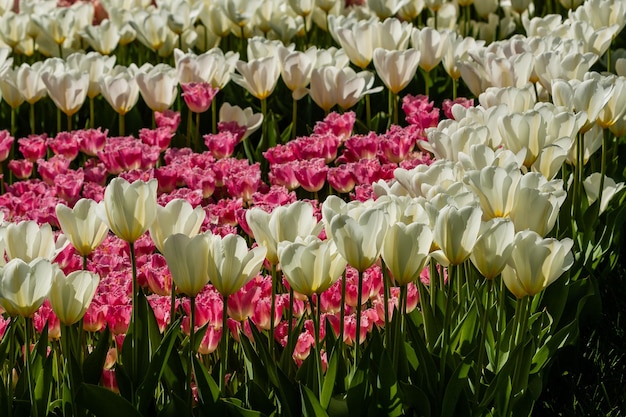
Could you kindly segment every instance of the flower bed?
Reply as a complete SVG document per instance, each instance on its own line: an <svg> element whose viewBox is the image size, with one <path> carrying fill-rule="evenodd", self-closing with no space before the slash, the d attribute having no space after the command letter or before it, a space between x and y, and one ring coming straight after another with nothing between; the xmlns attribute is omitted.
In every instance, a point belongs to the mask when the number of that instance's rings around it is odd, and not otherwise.
<svg viewBox="0 0 626 417"><path fill-rule="evenodd" d="M7 45L0 70L1 106L0 157L2 161L0 305L0 359L3 379L0 406L9 415L324 415L530 415L545 383L547 372L562 348L578 343L579 319L593 293L598 265L615 265L624 217L624 169L619 160L626 118L625 77L596 71L607 69L623 74L617 47L626 12L618 1L594 0L575 6L566 19L553 13L570 6L508 1L500 5L437 3L423 9L411 3L260 5L253 2L136 4L130 11L110 2L67 5L20 3L19 12L4 10L2 22L17 32L27 21L34 29L17 35L1 29L0 37Z"/></svg>

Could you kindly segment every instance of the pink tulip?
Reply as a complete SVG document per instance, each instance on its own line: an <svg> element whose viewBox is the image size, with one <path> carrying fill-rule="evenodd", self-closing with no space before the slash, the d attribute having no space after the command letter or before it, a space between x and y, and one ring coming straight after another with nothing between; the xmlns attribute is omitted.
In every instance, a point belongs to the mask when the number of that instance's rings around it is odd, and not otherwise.
<svg viewBox="0 0 626 417"><path fill-rule="evenodd" d="M269 181L272 186L279 186L284 187L289 190L293 190L299 187L300 184L295 175L295 171L299 165L299 161L291 161L286 163L272 164L270 166Z"/></svg>
<svg viewBox="0 0 626 417"><path fill-rule="evenodd" d="M293 161L297 161L298 157L295 151L295 147L293 142L289 142L284 145L277 145L269 149L263 153L264 158L268 160L270 164L276 164L285 163Z"/></svg>
<svg viewBox="0 0 626 417"><path fill-rule="evenodd" d="M434 108L434 104L427 96L421 95L406 95L402 101L402 108L406 116L406 121L410 124L416 125L423 129L436 126L439 120L439 108Z"/></svg>
<svg viewBox="0 0 626 417"><path fill-rule="evenodd" d="M340 193L348 193L353 190L356 183L356 179L353 171L355 163L346 163L348 164L343 164L336 167L331 167L328 172L327 177L329 183L333 189Z"/></svg>
<svg viewBox="0 0 626 417"><path fill-rule="evenodd" d="M458 97L457 99L453 100L448 99L444 99L442 103L442 109L446 118L450 119L454 119L452 112L452 108L456 103L466 108L474 107L474 99L469 99L462 97Z"/></svg>
<svg viewBox="0 0 626 417"><path fill-rule="evenodd" d="M71 161L63 155L56 155L47 160L43 159L37 160L37 169L38 173L44 182L50 185L54 185L56 176L67 173Z"/></svg>
<svg viewBox="0 0 626 417"><path fill-rule="evenodd" d="M417 136L415 127L411 127L403 128L394 124L387 132L387 133L379 137L379 149L387 161L397 164L405 159L408 154L412 151L416 143Z"/></svg>
<svg viewBox="0 0 626 417"><path fill-rule="evenodd" d="M216 134L207 134L203 136L205 144L215 159L221 159L229 157L233 154L236 146L240 142L240 137L228 131L223 131Z"/></svg>
<svg viewBox="0 0 626 417"><path fill-rule="evenodd" d="M59 132L55 138L50 138L47 140L47 144L55 155L61 155L65 157L70 161L76 158L78 154L79 150L79 145L77 136L70 132Z"/></svg>
<svg viewBox="0 0 626 417"><path fill-rule="evenodd" d="M82 171L70 171L66 174L60 174L56 176L55 187L55 191L58 197L59 197L66 201L69 205L73 205L80 199L81 195L80 196L84 180L84 175Z"/></svg>
<svg viewBox="0 0 626 417"><path fill-rule="evenodd" d="M324 185L326 180L326 176L329 168L326 165L324 159L319 158L299 162L294 170L296 178L304 190L311 192L318 192Z"/></svg>
<svg viewBox="0 0 626 417"><path fill-rule="evenodd" d="M80 151L90 156L96 156L99 151L103 150L107 139L108 132L107 128L103 133L99 127L98 129L87 129L74 131L73 134L76 138L78 142Z"/></svg>
<svg viewBox="0 0 626 417"><path fill-rule="evenodd" d="M328 114L323 121L315 123L313 133L322 135L330 133L336 137L342 143L350 137L356 120L356 116L354 112L350 111L341 114L334 112Z"/></svg>
<svg viewBox="0 0 626 417"><path fill-rule="evenodd" d="M26 159L32 162L34 162L42 158L46 155L47 147L47 138L48 140L46 133L41 135L30 135L27 137L18 139L18 148L24 157Z"/></svg>
<svg viewBox="0 0 626 417"><path fill-rule="evenodd" d="M171 140L174 136L174 132L168 127L162 127L155 129L150 129L144 128L139 131L139 138L143 143L152 147L157 147L162 152L169 147Z"/></svg>
<svg viewBox="0 0 626 417"><path fill-rule="evenodd" d="M155 123L158 128L163 127L168 128L171 132L175 132L180 124L181 120L180 112L176 112L171 110L166 110L163 112L154 112Z"/></svg>
<svg viewBox="0 0 626 417"><path fill-rule="evenodd" d="M345 141L344 145L345 147L342 155L338 160L338 162L356 162L362 159L375 159L377 154L378 144L378 135L374 132L369 133L371 134L354 136Z"/></svg>
<svg viewBox="0 0 626 417"><path fill-rule="evenodd" d="M0 163L8 158L10 151L13 145L14 139L10 134L8 130L0 130Z"/></svg>
<svg viewBox="0 0 626 417"><path fill-rule="evenodd" d="M18 159L9 160L8 167L18 179L25 179L29 178L32 174L33 168L33 162L25 159L16 160Z"/></svg>
<svg viewBox="0 0 626 417"><path fill-rule="evenodd" d="M219 92L219 88L214 88L211 84L206 82L198 83L193 82L191 83L182 83L181 86L183 91L182 96L190 111L194 113L203 113L209 109L215 96Z"/></svg>

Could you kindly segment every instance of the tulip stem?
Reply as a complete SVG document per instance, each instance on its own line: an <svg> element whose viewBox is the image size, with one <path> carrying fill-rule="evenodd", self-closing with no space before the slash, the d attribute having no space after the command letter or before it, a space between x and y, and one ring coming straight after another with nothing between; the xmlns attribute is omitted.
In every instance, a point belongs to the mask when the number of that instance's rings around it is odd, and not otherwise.
<svg viewBox="0 0 626 417"><path fill-rule="evenodd" d="M276 265L272 263L271 274L271 291L270 314L270 323L268 343L269 343L269 350L272 357L274 357L274 317L275 303L277 283L277 274Z"/></svg>
<svg viewBox="0 0 626 417"><path fill-rule="evenodd" d="M213 99L211 103L212 119L212 133L215 134L217 133L217 106L215 98Z"/></svg>
<svg viewBox="0 0 626 417"><path fill-rule="evenodd" d="M35 104L34 103L30 103L29 110L29 117L31 134L35 134L36 133L35 124L35 107L34 109Z"/></svg>
<svg viewBox="0 0 626 417"><path fill-rule="evenodd" d="M11 110L11 135L14 136L15 136L16 130L16 109L12 107Z"/></svg>
<svg viewBox="0 0 626 417"><path fill-rule="evenodd" d="M119 134L120 136L124 136L125 134L125 116L124 114L120 114L119 117Z"/></svg>
<svg viewBox="0 0 626 417"><path fill-rule="evenodd" d="M293 341L292 333L293 329L293 319L294 297L294 293L293 288L289 287L289 303L288 322L287 345L287 349L290 355L293 353L292 345Z"/></svg>
<svg viewBox="0 0 626 417"><path fill-rule="evenodd" d="M343 343L344 339L345 319L345 307L346 285L346 271L345 268L342 276L341 287L341 293L340 316L340 321L339 340Z"/></svg>
<svg viewBox="0 0 626 417"><path fill-rule="evenodd" d="M72 131L72 115L68 114L67 115L67 131L70 132Z"/></svg>
<svg viewBox="0 0 626 417"><path fill-rule="evenodd" d="M136 324L137 320L138 296L137 271L136 270L136 259L134 247L134 242L128 242L131 262L132 274L132 299L131 320L129 326L129 332L133 335L130 339L131 347L131 356L132 360L130 368L131 378L131 388L133 404L134 406L136 403L136 394L134 384L136 380L137 376L138 354Z"/></svg>
<svg viewBox="0 0 626 417"><path fill-rule="evenodd" d="M25 365L31 409L31 416L36 417L38 416L38 411L37 407L35 403L35 398L33 378L31 374L31 344L33 337L33 325L32 318L28 317L25 317L25 332L26 336L25 351Z"/></svg>
<svg viewBox="0 0 626 417"><path fill-rule="evenodd" d="M193 369L193 358L195 347L195 318L196 296L190 296L190 319L189 354L188 358L187 379L187 389L188 397L189 415L193 415L193 393L192 389Z"/></svg>
<svg viewBox="0 0 626 417"><path fill-rule="evenodd" d="M175 284L172 279L171 282L170 303L170 319L169 324L170 326L174 323L176 314L176 289Z"/></svg>
<svg viewBox="0 0 626 417"><path fill-rule="evenodd" d="M446 379L445 379L447 355L450 342L450 325L452 310L453 287L453 280L458 279L457 274L457 270L458 266L450 265L448 273L448 280L446 289L446 303L444 315L443 334L441 350L440 369L440 383L445 384Z"/></svg>
<svg viewBox="0 0 626 417"><path fill-rule="evenodd" d="M291 138L292 140L296 138L297 128L297 100L293 99L292 112L292 123Z"/></svg>
<svg viewBox="0 0 626 417"><path fill-rule="evenodd" d="M57 108L57 133L61 132L62 130L61 112L60 108Z"/></svg>
<svg viewBox="0 0 626 417"><path fill-rule="evenodd" d="M96 127L95 124L95 107L94 98L90 96L89 100L90 120L89 126L93 129Z"/></svg>
<svg viewBox="0 0 626 417"><path fill-rule="evenodd" d="M192 122L193 118L192 113L189 109L187 112L187 123L186 142L186 146L191 149L191 140Z"/></svg>
<svg viewBox="0 0 626 417"><path fill-rule="evenodd" d="M312 311L314 330L315 350L314 355L316 370L317 372L316 385L318 396L321 399L322 389L322 378L323 380L321 361L320 333L320 297L318 293L316 298L317 302L315 303L313 299L313 295L309 296L309 303L311 307Z"/></svg>
<svg viewBox="0 0 626 417"><path fill-rule="evenodd" d="M356 313L355 318L356 322L355 347L355 368L358 364L359 358L360 333L361 327L361 304L362 294L363 278L363 274L359 269L358 274L357 301L356 302Z"/></svg>
<svg viewBox="0 0 626 417"><path fill-rule="evenodd" d="M366 94L365 98L366 110L366 124L369 130L373 129L372 128L371 123L371 104L370 95Z"/></svg>
<svg viewBox="0 0 626 417"><path fill-rule="evenodd" d="M199 113L195 113L195 133L194 137L196 142L196 147L195 152L200 152L201 145L200 138L200 118L201 114Z"/></svg>
<svg viewBox="0 0 626 417"><path fill-rule="evenodd" d="M74 334L72 326L64 325L62 327L62 335L61 340L62 348L65 364L65 371L67 379L67 384L69 385L70 397L70 404L72 412L72 416L78 416L78 410L76 406L76 386L78 381L75 380L74 375L77 370L73 366L74 361L72 360L75 353L74 349L75 343L73 336Z"/></svg>
<svg viewBox="0 0 626 417"><path fill-rule="evenodd" d="M386 344L388 346L392 343L390 339L390 333L389 312L390 285L389 271L386 266L383 260L381 266L383 281L383 295L384 315L384 319L385 327L384 331Z"/></svg>
<svg viewBox="0 0 626 417"><path fill-rule="evenodd" d="M220 386L222 395L226 396L226 373L228 358L228 339L227 335L228 329L227 321L228 319L228 296L223 294L222 328L220 347L220 359L221 363L220 370Z"/></svg>

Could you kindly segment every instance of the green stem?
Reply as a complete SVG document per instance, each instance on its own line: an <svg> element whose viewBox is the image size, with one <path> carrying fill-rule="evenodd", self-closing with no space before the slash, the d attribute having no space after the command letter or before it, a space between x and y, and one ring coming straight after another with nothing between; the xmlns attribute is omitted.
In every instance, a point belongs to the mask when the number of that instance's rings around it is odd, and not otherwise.
<svg viewBox="0 0 626 417"><path fill-rule="evenodd" d="M200 113L196 113L195 116L195 134L194 136L196 143L195 142L196 147L195 151L199 153L201 149L200 126Z"/></svg>
<svg viewBox="0 0 626 417"><path fill-rule="evenodd" d="M189 149L191 146L191 142L192 122L192 113L188 108L187 115L187 124L186 141L186 145Z"/></svg>
<svg viewBox="0 0 626 417"><path fill-rule="evenodd" d="M222 394L226 396L226 372L228 364L228 306L228 296L223 296L222 328L221 338L220 345L220 359L221 363L220 370L220 385Z"/></svg>
<svg viewBox="0 0 626 417"><path fill-rule="evenodd" d="M362 308L361 301L362 297L363 277L363 272L358 270L358 281L357 294L356 309L355 318L356 322L355 345L355 367L358 366L360 355L359 347L360 343L361 317L361 312Z"/></svg>
<svg viewBox="0 0 626 417"><path fill-rule="evenodd" d="M316 390L318 394L319 398L321 398L322 384L323 376L322 372L321 359L320 354L321 356L320 337L319 339L320 331L320 298L318 293L317 298L317 303L314 303L312 296L309 296L309 303L311 307L314 327L314 331L315 349L314 355L316 371Z"/></svg>
<svg viewBox="0 0 626 417"><path fill-rule="evenodd" d="M195 353L195 320L196 298L195 296L190 296L190 322L189 351L187 373L187 387L189 414L191 417L193 414L193 393L192 389L193 369L193 357Z"/></svg>
<svg viewBox="0 0 626 417"><path fill-rule="evenodd" d="M430 73L427 71L423 71L424 78L425 82L425 94L428 98L429 96L429 90L431 81L430 78ZM436 17L436 14L435 15Z"/></svg>
<svg viewBox="0 0 626 417"><path fill-rule="evenodd" d="M293 100L292 109L292 123L291 138L292 140L296 138L297 130L297 102L294 98Z"/></svg>
<svg viewBox="0 0 626 417"><path fill-rule="evenodd" d="M452 304L454 279L459 279L456 277L458 266L450 265L448 273L449 273L447 285L445 289L446 295L446 305L444 315L443 334L441 350L440 369L441 384L445 384L446 364L450 340L450 324L452 316Z"/></svg>
<svg viewBox="0 0 626 417"><path fill-rule="evenodd" d="M131 379L131 383L132 400L133 405L136 405L136 395L134 383L137 377L138 355L137 337L136 327L138 310L137 312L138 304L138 290L136 260L135 248L134 247L134 242L128 242L131 261L132 273L132 301L131 320L129 326L129 331L133 335L130 339L131 347L131 352L132 362L130 367Z"/></svg>
<svg viewBox="0 0 626 417"><path fill-rule="evenodd" d="M345 308L346 286L346 270L344 270L341 280L341 293L340 316L340 322L339 339L342 344L344 339L345 323Z"/></svg>
<svg viewBox="0 0 626 417"><path fill-rule="evenodd" d="M293 353L293 345L292 347L294 341L292 336L293 326L293 317L294 295L294 291L290 286L289 291L289 302L288 323L287 344L287 348L290 355Z"/></svg>
<svg viewBox="0 0 626 417"><path fill-rule="evenodd" d="M76 381L74 377L76 370L73 365L74 361L72 359L76 353L74 349L75 345L74 337L74 332L72 326L64 325L62 327L62 334L61 341L63 354L65 363L66 375L70 393L70 404L72 412L72 416L76 417L79 415L76 404L77 388L78 381Z"/></svg>
<svg viewBox="0 0 626 417"><path fill-rule="evenodd" d="M119 114L119 134L120 136L124 136L125 134L125 115L123 114Z"/></svg>
<svg viewBox="0 0 626 417"><path fill-rule="evenodd" d="M271 291L270 314L270 325L268 341L270 354L274 357L274 323L274 315L276 298L277 278L277 269L275 264L272 264L271 272L272 278Z"/></svg>
<svg viewBox="0 0 626 417"><path fill-rule="evenodd" d="M70 132L72 131L72 115L67 114L67 131Z"/></svg>
<svg viewBox="0 0 626 417"><path fill-rule="evenodd" d="M11 110L11 135L14 136L15 136L16 130L16 109L12 107Z"/></svg>
<svg viewBox="0 0 626 417"><path fill-rule="evenodd" d="M25 321L25 330L26 334L25 353L25 364L29 395L31 410L31 416L38 417L38 412L37 405L35 402L35 394L33 377L31 369L31 343L33 339L33 327L32 318L26 316Z"/></svg>
<svg viewBox="0 0 626 417"><path fill-rule="evenodd" d="M366 94L365 98L366 110L366 124L369 130L372 130L371 121L371 103L370 94Z"/></svg>
<svg viewBox="0 0 626 417"><path fill-rule="evenodd" d="M212 118L212 133L215 134L217 133L217 101L214 96L214 98L211 104Z"/></svg>
<svg viewBox="0 0 626 417"><path fill-rule="evenodd" d="M171 285L170 298L170 317L169 326L172 326L175 320L176 312L176 286L172 279Z"/></svg>
<svg viewBox="0 0 626 417"><path fill-rule="evenodd" d="M383 292L384 314L384 319L385 326L384 328L385 340L387 347L391 343L390 334L389 309L390 287L390 281L389 272L383 260L381 266L383 280Z"/></svg>
<svg viewBox="0 0 626 417"><path fill-rule="evenodd" d="M95 105L94 101L95 101L93 97L90 97L89 100L90 120L90 126L91 128L95 128L96 127L95 122Z"/></svg>
<svg viewBox="0 0 626 417"><path fill-rule="evenodd" d="M408 289L407 285L402 285L400 288L400 292L398 304L399 306L397 313L399 316L397 322L397 329L398 333L393 340L398 341L404 341L404 327L405 327L404 323L407 305ZM393 368L397 373L398 369L400 352L400 348L399 344L393 344Z"/></svg>
<svg viewBox="0 0 626 417"><path fill-rule="evenodd" d="M36 133L35 122L35 103L30 103L29 108L29 118L31 134L35 134Z"/></svg>
<svg viewBox="0 0 626 417"><path fill-rule="evenodd" d="M61 112L60 108L57 108L57 133L62 131L62 119Z"/></svg>

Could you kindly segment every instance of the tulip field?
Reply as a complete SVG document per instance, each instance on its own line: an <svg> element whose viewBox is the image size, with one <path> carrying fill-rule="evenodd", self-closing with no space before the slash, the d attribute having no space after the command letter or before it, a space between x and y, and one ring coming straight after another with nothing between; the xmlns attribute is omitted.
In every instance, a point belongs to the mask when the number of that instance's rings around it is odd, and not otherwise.
<svg viewBox="0 0 626 417"><path fill-rule="evenodd" d="M0 0L0 416L128 417L145 416L423 416L431 417L626 416L626 334L623 329L626 270L621 249L624 245L626 154L626 0L187 0Z"/></svg>

